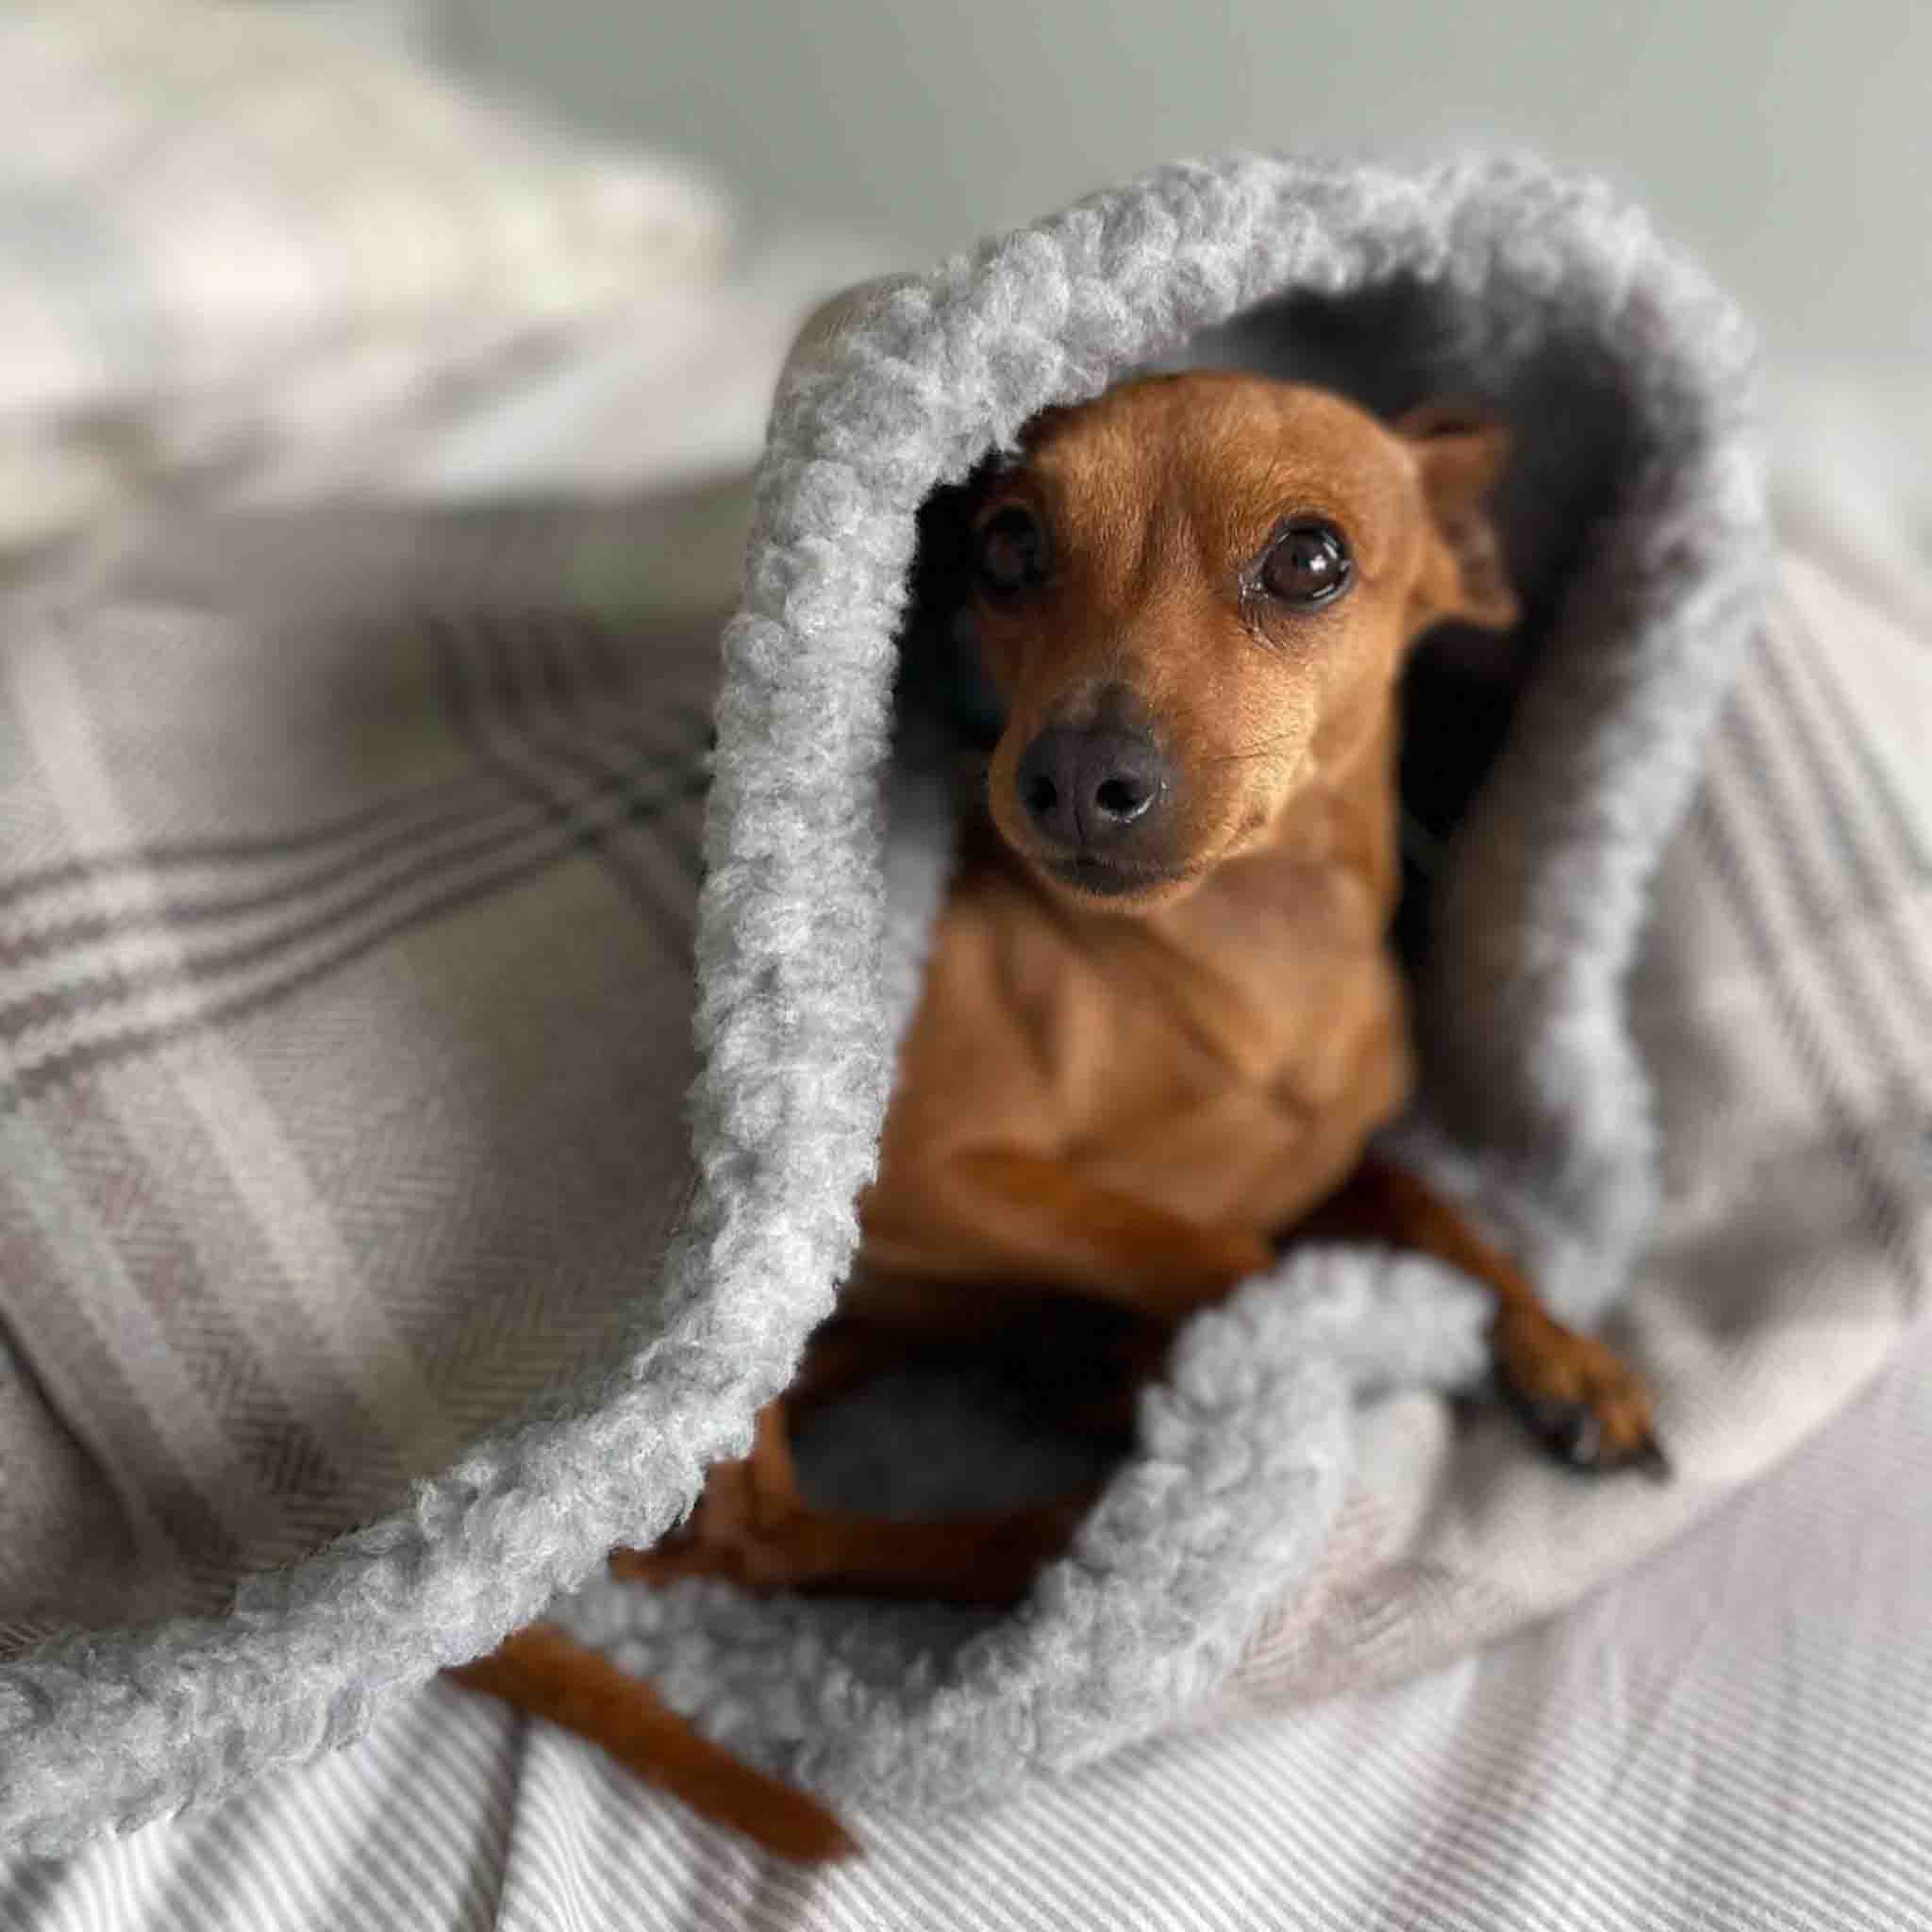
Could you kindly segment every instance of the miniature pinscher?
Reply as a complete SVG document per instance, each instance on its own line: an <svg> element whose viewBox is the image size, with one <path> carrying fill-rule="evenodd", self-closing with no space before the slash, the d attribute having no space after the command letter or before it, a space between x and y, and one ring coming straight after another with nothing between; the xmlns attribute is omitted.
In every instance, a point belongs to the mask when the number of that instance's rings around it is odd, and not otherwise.
<svg viewBox="0 0 1932 1932"><path fill-rule="evenodd" d="M1234 372L1145 376L1034 421L1013 458L990 464L954 505L962 569L949 620L995 693L1000 719L901 1057L874 1181L859 1199L860 1262L790 1393L759 1417L752 1457L714 1470L691 1522L658 1548L612 1557L619 1574L726 1574L747 1584L1010 1601L1067 1541L1087 1500L935 1524L815 1508L791 1470L788 1418L935 1337L971 1342L1023 1332L1054 1296L1108 1304L1128 1324L1092 1415L1116 1431L1177 1320L1271 1267L1286 1237L1359 1238L1433 1254L1491 1291L1497 1380L1547 1448L1583 1470L1665 1469L1641 1384L1610 1350L1556 1322L1518 1266L1420 1180L1368 1149L1410 1098L1414 1069L1406 991L1387 938L1399 889L1398 691L1409 646L1440 622L1507 630L1518 614L1488 505L1507 453L1500 425L1440 407L1386 425L1336 394ZM569 1724L687 1793L770 1843L822 1857L850 1844L828 1813L748 1771L734 1788L709 1747L630 1681L541 1625L459 1675Z"/></svg>

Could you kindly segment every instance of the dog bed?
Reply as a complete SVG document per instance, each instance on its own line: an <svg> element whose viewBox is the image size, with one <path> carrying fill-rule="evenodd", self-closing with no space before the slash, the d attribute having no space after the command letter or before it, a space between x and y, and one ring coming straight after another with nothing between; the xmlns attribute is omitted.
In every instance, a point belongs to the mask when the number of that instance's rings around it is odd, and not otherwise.
<svg viewBox="0 0 1932 1932"><path fill-rule="evenodd" d="M1661 858L1693 792L1721 701L1765 611L1767 560L1746 329L1722 296L1604 189L1511 158L1419 171L1249 158L1164 171L919 277L862 291L807 332L775 401L739 614L724 635L696 927L695 1073L683 1107L686 977L668 967L615 984L558 907L487 962L461 948L441 962L480 1014L520 975L551 975L592 1009L631 1110L591 1155L633 1203L620 1239L580 1248L588 1302L552 1364L577 1372L538 1404L479 1372L457 1402L430 1399L407 1291L440 1264L430 1241L377 1243L398 1298L373 1297L312 1196L360 1203L377 1234L407 1226L410 1151L440 1134L494 1135L507 1177L556 1163L541 1141L582 1116L546 1070L561 1041L519 1038L489 1080L407 1109L382 1104L402 1074L355 1038L368 1005L277 1038L273 1000L394 943L378 920L359 949L291 959L274 987L259 946L226 1008L203 995L231 965L160 923L113 972L154 996L109 1025L50 974L14 995L5 1121L12 1254L79 1253L104 1300L131 1263L61 1196L103 1088L130 1053L172 1054L168 1075L110 1096L114 1137L167 1136L174 1106L239 1164L305 1261L358 1288L303 1324L257 1315L258 1356L284 1400L366 1453L329 1504L374 1519L317 1548L330 1507L285 1510L266 1528L237 1506L209 1540L157 1507L126 1438L118 1507L142 1532L125 1577L56 1575L0 1665L0 1827L42 1853L154 1816L358 1735L391 1700L545 1611L651 1676L716 1735L845 1802L918 1807L993 1795L1177 1721L1404 1673L1554 1607L1672 1535L1825 1414L1876 1365L1889 1323L1816 1359L1749 1441L1702 1455L1696 1329L1660 1312L1694 1304L1695 1249L1642 1259L1658 1188L1658 1131L1624 996ZM785 1380L841 1276L949 841L932 715L897 678L921 507L1043 408L1173 359L1235 359L1338 384L1382 409L1451 393L1499 410L1518 432L1505 534L1528 616L1511 661L1459 663L1452 640L1416 691L1465 755L1416 774L1416 952L1425 1089L1402 1151L1468 1200L1573 1320L1604 1319L1641 1275L1629 1347L1657 1382L1682 1474L1670 1490L1580 1489L1498 1424L1471 1429L1455 1455L1487 1471L1494 1504L1447 1527L1480 1582L1456 1591L1405 1554L1428 1538L1446 1409L1414 1392L1466 1388L1482 1374L1483 1297L1418 1258L1311 1248L1189 1325L1123 1466L1072 1547L1012 1616L616 1587L597 1574L607 1549L662 1534ZM534 808L529 838L599 842L633 808L612 768L569 774L504 725L507 689L561 716L556 664L581 657L541 615L502 616L491 637L383 628L380 584L362 612L308 655L264 652L261 612L197 627L173 608L23 610L8 727L26 755L12 898L59 891L82 923L153 890L155 850L279 812L350 838L341 784L391 781L403 720L439 680L468 747ZM998 1463L1008 1487L1053 1480L1056 1453L958 1390L908 1389L857 1406L811 1445L817 1481L855 1498L911 1463L931 1479L890 1500L931 1507L960 1468ZM584 650L609 698L661 724L711 674L697 653L614 667ZM288 1078L329 1090L297 1188L241 1102ZM29 1358L60 1319L9 1285L8 1318ZM510 1273L546 1250L477 1197ZM55 1370L49 1392L70 1421L107 1400ZM463 774L442 768L442 832L462 839ZM238 712L279 733L217 758ZM245 1080L205 1041L247 1028ZM367 732L353 744L316 732L348 707ZM188 1377L180 1403L225 1399ZM487 1321L462 1345L488 1363ZM318 1368L291 1360L319 1328Z"/></svg>

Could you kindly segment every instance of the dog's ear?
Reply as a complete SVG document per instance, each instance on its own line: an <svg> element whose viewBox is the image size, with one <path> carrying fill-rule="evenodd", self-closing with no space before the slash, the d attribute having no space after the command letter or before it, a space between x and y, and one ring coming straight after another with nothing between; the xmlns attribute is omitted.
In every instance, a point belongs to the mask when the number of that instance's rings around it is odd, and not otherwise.
<svg viewBox="0 0 1932 1932"><path fill-rule="evenodd" d="M1439 615L1497 631L1508 628L1520 615L1520 605L1510 585L1491 502L1508 456L1511 434L1503 423L1475 409L1451 404L1430 404L1411 410L1396 421L1395 430L1410 447L1438 539L1438 557L1424 578L1423 592Z"/></svg>

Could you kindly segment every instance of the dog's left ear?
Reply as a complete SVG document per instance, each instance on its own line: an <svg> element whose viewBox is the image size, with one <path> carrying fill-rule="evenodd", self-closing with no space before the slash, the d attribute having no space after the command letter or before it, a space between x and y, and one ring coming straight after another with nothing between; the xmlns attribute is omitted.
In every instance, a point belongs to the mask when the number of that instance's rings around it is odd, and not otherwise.
<svg viewBox="0 0 1932 1932"><path fill-rule="evenodd" d="M1411 449L1438 540L1437 554L1420 588L1438 617L1457 619L1485 628L1504 631L1517 621L1521 607L1510 584L1491 508L1491 498L1508 456L1511 434L1500 421L1458 405L1430 404L1408 411L1393 426Z"/></svg>

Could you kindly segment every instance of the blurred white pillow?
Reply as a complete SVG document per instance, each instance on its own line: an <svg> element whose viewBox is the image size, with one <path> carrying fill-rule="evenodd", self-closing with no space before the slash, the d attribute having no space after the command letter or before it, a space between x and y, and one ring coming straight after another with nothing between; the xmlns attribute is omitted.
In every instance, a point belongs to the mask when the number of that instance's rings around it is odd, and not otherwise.
<svg viewBox="0 0 1932 1932"><path fill-rule="evenodd" d="M521 369L593 319L621 313L635 353L648 357L654 328L686 341L694 304L724 276L731 257L731 215L718 191L677 163L600 151L472 94L391 49L346 37L302 14L178 0L67 0L0 15L0 548L20 546L92 518L158 483L270 474L290 453L353 447L358 435Z"/></svg>

